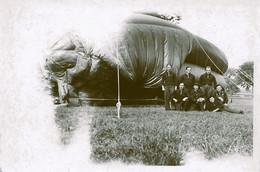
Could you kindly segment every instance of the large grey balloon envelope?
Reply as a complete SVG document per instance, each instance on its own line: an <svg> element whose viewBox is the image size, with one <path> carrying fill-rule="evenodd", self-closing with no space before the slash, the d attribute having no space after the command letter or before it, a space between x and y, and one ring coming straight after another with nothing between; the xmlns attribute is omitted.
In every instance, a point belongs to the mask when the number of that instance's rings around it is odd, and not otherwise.
<svg viewBox="0 0 260 172"><path fill-rule="evenodd" d="M202 74L201 68L205 68L206 66L210 66L220 80L223 81L221 75L228 69L228 62L223 52L214 45L206 40L194 35L181 27L155 17L143 14L135 14L127 20L117 40L115 40L115 44L118 43L117 48L111 49L114 51L118 51L120 63L120 66L123 72L135 82L137 82L145 87L150 87L154 88L160 86L161 82L161 75L166 65L167 64L171 64L176 75L180 75L183 73L181 69L183 66L186 67L186 63L191 64L195 70L192 70L196 77ZM115 62L115 56L109 56L110 60ZM117 54L116 52L112 52L111 54Z"/></svg>
<svg viewBox="0 0 260 172"><path fill-rule="evenodd" d="M197 78L204 73L205 66L211 66L213 73L216 77L218 83L224 84L223 72L224 74L228 67L228 62L223 52L211 43L174 24L152 16L144 14L134 14L125 21L125 22L116 38L107 42L107 46L103 47L102 52L102 58L96 60L87 56L85 51L81 51L82 45L73 38L71 42L76 42L74 47L71 45L54 46L52 57L47 60L48 68L57 78L60 74L60 80L70 84L73 87L82 95L87 97L104 98L117 98L117 84L116 65L119 64L120 70L120 78L121 96L124 98L151 98L157 96L162 96L162 92L160 88L161 84L162 74L167 64L171 64L174 72L178 77L185 72L185 67L188 65L192 67L192 72ZM69 76L69 80L59 73Z"/></svg>

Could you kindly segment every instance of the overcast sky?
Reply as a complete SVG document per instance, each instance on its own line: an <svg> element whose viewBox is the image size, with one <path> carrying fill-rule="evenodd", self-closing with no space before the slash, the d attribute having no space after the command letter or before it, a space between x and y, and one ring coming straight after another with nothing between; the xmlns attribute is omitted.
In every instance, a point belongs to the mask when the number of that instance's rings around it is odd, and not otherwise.
<svg viewBox="0 0 260 172"><path fill-rule="evenodd" d="M85 136L79 135L78 140L83 142L77 142L66 155L54 142L59 136L53 123L54 112L50 97L39 91L42 86L36 71L39 58L44 55L47 47L60 36L67 31L74 30L89 44L101 47L103 40L109 40L110 33L114 32L119 29L118 24L123 19L132 11L152 11L171 14L177 13L182 15L180 26L218 46L226 55L231 67L237 67L246 61L251 60L258 61L260 43L259 38L259 4L257 0L252 1L238 0L221 1L213 0L208 1L196 0L180 0L176 1L164 0L134 0L130 1L124 0L99 0L73 0L69 1L63 0L25 0L21 1L4 0L0 2L0 76L0 95L1 157L1 165L13 167L13 163L22 172L20 168L24 163L27 169L33 166L40 167L48 166L53 170L55 166L63 165L66 167L72 164L58 157L76 158L74 165L79 168L87 165L81 150L85 148ZM255 102L259 101L260 91L255 83L254 95ZM259 125L254 125L255 131L260 131ZM260 152L258 147L254 147L254 153ZM37 161L42 166L38 166L33 162ZM56 161L48 158L52 155ZM69 154L71 150L76 156ZM197 165L205 167L205 163ZM259 155L256 159L259 165ZM259 84L259 79L254 82ZM233 167L230 171L236 171ZM260 106L254 105L255 109Z"/></svg>
<svg viewBox="0 0 260 172"><path fill-rule="evenodd" d="M218 1L206 1L198 0L194 1L188 0L171 1L167 0L153 1L146 0L138 1L121 1L117 0L97 1L88 1L74 0L72 1L34 1L11 2L7 5L11 9L5 13L6 17L1 19L8 19L11 26L13 26L13 30L7 30L13 39L17 40L15 50L20 51L21 45L25 48L33 46L38 50L44 49L45 43L49 44L65 32L72 29L77 31L78 34L89 43L98 46L114 31L118 29L117 23L127 16L132 11L151 11L169 14L179 14L183 17L180 22L180 26L201 37L213 43L225 53L228 59L230 67L237 67L246 61L251 60L256 57L259 45L257 26L260 26L257 17L259 14L259 10L257 1L244 1L240 0Z"/></svg>

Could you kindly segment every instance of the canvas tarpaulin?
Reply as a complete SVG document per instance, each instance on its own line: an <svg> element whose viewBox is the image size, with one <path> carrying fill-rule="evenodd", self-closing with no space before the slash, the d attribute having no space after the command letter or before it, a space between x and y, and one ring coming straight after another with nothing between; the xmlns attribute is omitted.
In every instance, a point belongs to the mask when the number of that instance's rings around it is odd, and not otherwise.
<svg viewBox="0 0 260 172"><path fill-rule="evenodd" d="M63 84L68 84L94 97L104 97L116 94L115 90L117 86L116 82L117 78L116 73L116 65L119 64L122 90L123 93L125 88L126 95L130 96L134 95L139 96L136 92L140 89L140 94L150 94L149 92L144 93L143 88L158 88L161 86L162 74L167 64L171 64L174 72L179 77L183 72L184 65L189 64L193 67L192 73L198 78L202 73L202 69L207 66L211 66L214 74L217 78L217 80L223 82L223 73L228 69L228 62L223 52L211 43L204 39L194 35L188 31L178 26L171 23L155 17L143 14L134 14L126 20L120 31L113 39L109 40L101 49L99 54L103 54L101 58L95 61L89 57L81 41L73 34L66 35L55 44L52 48L52 54L47 58L46 63L47 68L55 77L57 81L62 88L66 88Z"/></svg>
<svg viewBox="0 0 260 172"><path fill-rule="evenodd" d="M117 39L114 42L110 50L119 52L108 52L113 55L107 58L115 63L116 63L116 58L119 58L121 71L139 85L143 85L145 87L158 87L161 83L161 76L167 64L171 64L175 74L178 75L181 68L184 62L196 65L202 67L211 66L213 71L221 75L228 69L228 63L224 53L211 43L175 25L157 18L143 14L136 14L132 16L132 18L128 19Z"/></svg>
<svg viewBox="0 0 260 172"><path fill-rule="evenodd" d="M89 71L91 66L91 61L90 57L88 57L85 49L82 43L77 36L71 33L66 33L63 37L54 44L51 49L52 53L47 57L45 66L50 73L50 74L56 81L58 85L58 90L60 98L63 99L69 94L71 94L68 96L77 96L71 83L74 77L85 71Z"/></svg>

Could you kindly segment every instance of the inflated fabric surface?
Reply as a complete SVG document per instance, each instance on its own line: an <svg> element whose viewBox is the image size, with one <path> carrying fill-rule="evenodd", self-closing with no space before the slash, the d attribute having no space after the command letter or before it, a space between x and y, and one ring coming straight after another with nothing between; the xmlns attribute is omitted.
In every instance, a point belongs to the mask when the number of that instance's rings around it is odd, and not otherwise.
<svg viewBox="0 0 260 172"><path fill-rule="evenodd" d="M115 56L108 56L109 60L116 62L115 58L119 58L121 70L136 83L145 87L158 87L161 83L161 75L167 64L171 64L175 74L178 75L181 68L184 62L196 65L205 68L205 66L211 66L213 71L222 75L228 69L228 63L224 53L211 43L173 24L157 18L143 14L136 14L127 20L117 40L114 40L114 45L111 47L118 47L111 50L115 52L109 52ZM116 57L117 53L119 57Z"/></svg>
<svg viewBox="0 0 260 172"><path fill-rule="evenodd" d="M60 97L68 95L71 96L70 92L70 88L90 97L107 98L113 98L117 97L117 82L116 65L119 64L120 68L120 76L121 96L125 98L145 98L154 97L162 94L160 87L163 73L167 64L171 64L175 74L179 76L185 72L185 67L189 64L192 68L192 72L197 80L201 74L203 74L206 66L211 66L218 83L224 84L223 72L224 74L228 67L228 62L223 52L211 43L204 39L194 35L188 31L174 24L152 16L143 14L134 14L125 21L118 35L106 43L99 52L104 56L100 59L93 59L86 51L81 41L73 34L66 34L52 46L52 52L46 60L46 67L58 84Z"/></svg>

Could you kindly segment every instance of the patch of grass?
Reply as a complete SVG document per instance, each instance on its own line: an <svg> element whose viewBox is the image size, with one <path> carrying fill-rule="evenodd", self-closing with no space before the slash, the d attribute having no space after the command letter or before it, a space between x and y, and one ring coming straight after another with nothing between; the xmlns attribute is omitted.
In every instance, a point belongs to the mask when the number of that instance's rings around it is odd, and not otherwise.
<svg viewBox="0 0 260 172"><path fill-rule="evenodd" d="M247 115L234 114L223 112L216 113L210 112L179 112L175 111L165 112L163 107L123 107L121 114L121 120L117 119L116 109L112 107L97 108L92 119L91 128L91 132L92 158L99 162L114 160L120 160L127 163L135 163L140 162L149 165L180 165L183 159L183 155L189 150L194 149L202 151L207 159L213 159L228 154L238 153L242 155L251 156L253 149L253 131L252 110L246 108Z"/></svg>
<svg viewBox="0 0 260 172"><path fill-rule="evenodd" d="M100 116L98 116L102 118L94 118L92 122L92 137L91 142L93 149L93 157L98 161L107 161L115 159L124 161L128 163L137 162L142 162L145 164L166 165L178 165L182 159L182 155L179 149L179 145L181 141L181 137L175 131L171 130L167 130L162 126L156 125L152 120L148 121L144 118L136 119L138 118L129 118L127 121L125 117L119 120L111 115L110 118L103 118ZM103 113L104 117L108 114Z"/></svg>
<svg viewBox="0 0 260 172"><path fill-rule="evenodd" d="M91 141L92 151L91 155L94 160L101 163L106 161L119 160L128 163L142 163L148 165L179 165L183 164L183 157L186 152L190 150L198 150L202 152L207 159L213 159L224 155L237 153L241 155L252 156L253 148L253 122L252 99L233 99L231 107L244 109L245 115L222 112L215 113L211 112L189 112L165 111L163 106L144 106L132 107L122 106L121 119L117 120L117 112L116 107L96 107L94 111L91 111L92 119L90 126L91 134ZM79 121L88 118L89 107L57 107L56 112L56 122L59 127L62 134L62 143L69 144L70 140L78 126Z"/></svg>

